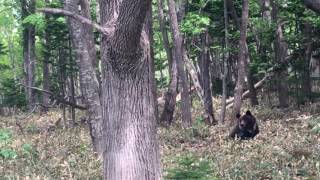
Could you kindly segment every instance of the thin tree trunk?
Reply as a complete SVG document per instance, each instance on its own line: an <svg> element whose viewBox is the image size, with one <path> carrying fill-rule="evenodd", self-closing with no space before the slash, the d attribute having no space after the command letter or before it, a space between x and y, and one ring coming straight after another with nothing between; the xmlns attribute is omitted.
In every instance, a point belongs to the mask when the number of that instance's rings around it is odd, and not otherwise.
<svg viewBox="0 0 320 180"><path fill-rule="evenodd" d="M116 1L100 1L101 13L101 23L105 24L114 19L116 20L114 33L109 37L103 37L101 49L102 57L102 80L103 114L106 136L106 146L104 154L104 179L111 180L156 180L161 179L159 149L156 133L156 120L155 103L153 90L153 79L150 74L152 74L149 39L146 32L142 30L146 15L151 5L151 1L139 0L136 1L124 0L120 2Z"/></svg>
<svg viewBox="0 0 320 180"><path fill-rule="evenodd" d="M262 13L262 17L269 22L271 22L271 10L270 12L271 7L270 0L260 0L261 11Z"/></svg>
<svg viewBox="0 0 320 180"><path fill-rule="evenodd" d="M169 68L169 72L171 79L172 60L173 59L172 52L170 46L169 40L168 33L166 29L166 23L164 14L163 10L164 6L163 4L163 0L157 0L158 14L160 29L162 36L163 40L163 44L165 49L168 61Z"/></svg>
<svg viewBox="0 0 320 180"><path fill-rule="evenodd" d="M191 79L192 79L193 84L200 99L201 103L203 106L205 108L205 99L204 92L203 88L202 88L199 80L197 71L191 60L188 57L185 51L184 52L184 57L186 69L187 69ZM214 123L214 119L213 114L210 115L206 109L204 113L205 121L208 125L212 125ZM191 92L192 91L191 86L192 88L192 84L190 84L190 88L189 92ZM209 97L212 98L212 96Z"/></svg>
<svg viewBox="0 0 320 180"><path fill-rule="evenodd" d="M250 101L253 106L258 105L258 101L257 94L254 87L254 81L253 77L252 72L248 67L246 70L246 74L248 81L248 85L250 93ZM234 6L234 4L232 0L227 0L227 4L229 9L230 9L232 18L233 18L235 26L241 31L241 26L238 15L237 16L236 10ZM247 42L241 46L244 46L246 53L245 51L246 57L246 63L249 64L250 62L250 55ZM242 24L242 19L241 22Z"/></svg>
<svg viewBox="0 0 320 180"><path fill-rule="evenodd" d="M93 68L95 69L97 78L99 85L100 88L101 86L101 73L99 69L99 62L97 58L95 43L93 30L92 26L83 24L82 26L83 32L83 34L86 40L85 44L86 44L88 51L90 60L91 60ZM82 16L87 18L91 20L90 7L89 1L87 0L80 0L81 12Z"/></svg>
<svg viewBox="0 0 320 180"><path fill-rule="evenodd" d="M224 123L225 119L226 108L227 90L227 82L228 66L227 62L229 58L229 40L228 36L229 34L228 27L229 25L228 20L228 16L227 1L229 0L224 0L224 16L225 34L225 40L224 38L225 43L224 50L223 67L224 67L222 81L222 89L223 93L222 96L222 103L220 116L219 123L222 124Z"/></svg>
<svg viewBox="0 0 320 180"><path fill-rule="evenodd" d="M169 85L168 89L165 95L165 102L163 111L160 118L161 123L169 125L173 122L173 117L175 109L176 104L176 100L178 85L178 75L177 64L177 60L174 55L173 57L173 52L170 47L169 42L168 32L166 30L165 22L165 18L163 12L163 0L158 0L158 12L160 28L162 34L164 46L166 51L169 67L170 82Z"/></svg>
<svg viewBox="0 0 320 180"><path fill-rule="evenodd" d="M44 50L44 55L43 64L43 89L47 91L50 91L50 77L49 66L50 50L49 45L50 47L50 40L48 32L48 28L46 28L46 32L44 34L44 46L46 50ZM42 102L44 106L43 105L42 111L46 112L48 111L49 101L50 100L49 98L50 96L46 93L42 93ZM49 15L45 15L46 20L48 21L49 19ZM46 0L46 4L48 5L48 0Z"/></svg>
<svg viewBox="0 0 320 180"><path fill-rule="evenodd" d="M209 56L210 56L208 48L209 46L209 35L207 31L201 35L201 47L202 51L200 57L198 61L200 72L201 83L204 94L203 95L204 106L206 113L206 115L209 117L205 117L207 124L216 124L213 111L212 94L210 80L209 66L210 66Z"/></svg>
<svg viewBox="0 0 320 180"><path fill-rule="evenodd" d="M146 21L144 25L144 29L147 34L149 43L150 53L150 58L151 58L150 62L149 67L152 73L148 74L151 76L148 78L152 79L151 84L152 82L152 87L153 97L155 105L155 111L156 117L158 124L160 123L158 107L157 96L156 87L155 74L154 55L153 45L154 45L153 35L153 31L152 26L153 28L152 15L152 5L147 12L146 19Z"/></svg>
<svg viewBox="0 0 320 180"><path fill-rule="evenodd" d="M99 81L96 74L96 70L94 66L95 59L95 52L93 52L91 48L93 47L92 43L93 41L90 34L93 31L86 25L81 24L78 21L68 17L69 27L71 31L72 42L76 53L76 62L79 69L80 85L81 91L88 109L87 113L89 124L90 133L93 145L94 151L101 155L105 149L105 145L103 135L102 108L100 100L100 94ZM65 5L65 9L74 12L78 12L79 0L66 0ZM83 12L84 15L88 15L87 13Z"/></svg>
<svg viewBox="0 0 320 180"><path fill-rule="evenodd" d="M303 93L305 98L310 101L312 100L311 84L310 74L310 70L309 66L312 54L312 37L310 36L312 33L312 28L311 24L305 22L303 32L305 36L305 40L304 45L305 43L304 50L304 65L302 75L302 87Z"/></svg>
<svg viewBox="0 0 320 180"><path fill-rule="evenodd" d="M238 63L238 77L235 89L235 93L234 98L235 98L234 103L232 117L235 117L237 113L240 113L241 106L242 102L242 95L244 88L244 78L246 74L246 64L247 66L246 60L247 56L248 56L246 48L247 29L248 19L249 13L248 0L243 0L242 10L242 14L240 30L239 50ZM234 123L233 121L230 123Z"/></svg>
<svg viewBox="0 0 320 180"><path fill-rule="evenodd" d="M191 107L190 96L188 90L188 86L187 82L186 73L184 69L183 53L182 44L182 39L179 28L176 10L175 7L175 2L172 0L168 0L168 6L169 10L170 22L171 29L173 36L174 48L175 52L175 56L177 63L178 72L180 80L182 86L181 99L181 101L182 123L184 127L190 127L192 123L191 116Z"/></svg>
<svg viewBox="0 0 320 180"><path fill-rule="evenodd" d="M276 24L276 28L274 44L275 58L276 62L280 64L284 61L287 56L287 52L288 46L284 39L282 30L282 26L280 22L278 22L278 8L276 2L272 2L272 18L273 20ZM280 67L276 73L277 83L278 96L279 102L279 106L283 108L288 106L288 86L287 84L288 72L286 67Z"/></svg>
<svg viewBox="0 0 320 180"><path fill-rule="evenodd" d="M34 26L28 24L24 26L23 33L23 49L24 65L25 81L25 85L28 86L32 86L33 88L35 81L35 30ZM26 18L29 15L35 12L35 0L28 1L24 0L22 0L22 18ZM26 94L26 98L28 103L27 107L30 111L31 110L35 104L35 98L34 91L31 89L26 88L25 90Z"/></svg>

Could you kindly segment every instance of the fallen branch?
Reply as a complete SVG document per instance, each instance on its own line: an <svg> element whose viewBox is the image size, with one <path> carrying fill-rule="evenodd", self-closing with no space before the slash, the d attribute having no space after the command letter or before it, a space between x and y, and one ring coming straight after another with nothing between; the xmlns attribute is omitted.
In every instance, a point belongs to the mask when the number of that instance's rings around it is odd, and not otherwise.
<svg viewBox="0 0 320 180"><path fill-rule="evenodd" d="M85 110L88 109L84 106L78 105L72 102L66 100L62 97L53 93L53 92L45 90L40 88L27 86L23 84L19 84L27 88L35 90L46 93L52 96L59 102L63 104L65 104L81 110Z"/></svg>
<svg viewBox="0 0 320 180"><path fill-rule="evenodd" d="M263 79L262 79L254 85L254 88L257 89L261 88L269 77L273 76L273 73L271 74L266 75ZM233 106L234 98L234 97L226 101L227 108L229 108ZM249 97L250 93L250 91L248 90L246 91L242 94L242 100L243 100Z"/></svg>

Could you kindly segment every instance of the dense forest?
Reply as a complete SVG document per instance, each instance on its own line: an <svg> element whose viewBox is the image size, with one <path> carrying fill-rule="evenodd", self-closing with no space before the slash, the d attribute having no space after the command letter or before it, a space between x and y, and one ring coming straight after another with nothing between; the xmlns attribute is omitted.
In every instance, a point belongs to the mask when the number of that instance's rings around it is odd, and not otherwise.
<svg viewBox="0 0 320 180"><path fill-rule="evenodd" d="M109 180L196 179L320 179L320 0L123 0L0 0L0 177L7 179L103 179Z"/></svg>

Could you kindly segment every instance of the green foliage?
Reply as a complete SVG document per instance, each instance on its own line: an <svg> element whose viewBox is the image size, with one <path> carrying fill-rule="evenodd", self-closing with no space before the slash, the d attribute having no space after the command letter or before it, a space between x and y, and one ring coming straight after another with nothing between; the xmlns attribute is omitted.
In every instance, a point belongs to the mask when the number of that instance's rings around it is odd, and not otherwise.
<svg viewBox="0 0 320 180"><path fill-rule="evenodd" d="M5 159L13 159L17 157L17 153L9 147L9 146L12 141L12 136L11 132L7 129L0 129L0 157L4 158Z"/></svg>
<svg viewBox="0 0 320 180"><path fill-rule="evenodd" d="M31 25L35 26L37 32L41 32L44 31L46 24L45 20L43 15L36 13L37 14L32 14L26 17L22 22L22 23L27 25Z"/></svg>
<svg viewBox="0 0 320 180"><path fill-rule="evenodd" d="M12 140L12 135L10 131L6 129L0 129L0 146L2 146L2 145L10 143Z"/></svg>
<svg viewBox="0 0 320 180"><path fill-rule="evenodd" d="M214 175L212 164L208 159L204 158L199 158L193 155L183 155L185 156L177 157L176 160L176 167L171 168L166 170L167 174L165 178L168 179L176 179L191 180L195 179L200 180L213 180L217 179Z"/></svg>
<svg viewBox="0 0 320 180"><path fill-rule="evenodd" d="M24 93L24 89L20 86L16 82L13 78L5 78L7 79L2 79L0 88L1 95L3 96L2 103L0 100L0 106L11 107L16 107L21 108L25 107L26 103L26 101Z"/></svg>
<svg viewBox="0 0 320 180"><path fill-rule="evenodd" d="M4 44L0 42L0 55L2 55L6 53Z"/></svg>
<svg viewBox="0 0 320 180"><path fill-rule="evenodd" d="M11 149L2 149L1 147L0 152L0 157L4 158L5 159L13 159L17 157L17 155L16 151L15 151Z"/></svg>
<svg viewBox="0 0 320 180"><path fill-rule="evenodd" d="M203 15L198 15L200 14L193 12L191 12L187 14L183 23L181 26L181 31L189 35L199 35L205 31L208 27L210 24L210 18L207 17Z"/></svg>

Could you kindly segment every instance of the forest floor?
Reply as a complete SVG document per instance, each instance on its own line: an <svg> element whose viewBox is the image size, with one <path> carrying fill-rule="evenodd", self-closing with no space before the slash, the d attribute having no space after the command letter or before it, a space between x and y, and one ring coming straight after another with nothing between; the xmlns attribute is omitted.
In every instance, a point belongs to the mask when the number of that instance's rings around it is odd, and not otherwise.
<svg viewBox="0 0 320 180"><path fill-rule="evenodd" d="M226 140L230 128L226 126L219 126L207 127L202 122L196 109L193 113L195 121L192 129L182 129L178 123L169 129L159 128L159 134L163 172L165 179L199 179L203 180L210 179L301 179L320 180L320 104L312 104L299 109L291 108L283 110L258 107L251 110L258 120L261 133L253 140L244 141ZM56 124L61 118L61 111L52 111L44 115L34 114L26 119L24 114L12 117L0 117L0 179L101 179L101 162L97 159L92 151L88 129L86 124L80 124L74 127L65 128ZM179 120L179 112L175 117Z"/></svg>

